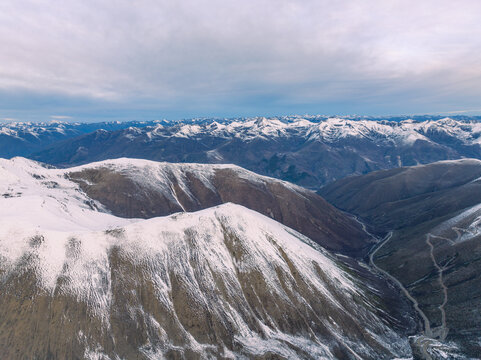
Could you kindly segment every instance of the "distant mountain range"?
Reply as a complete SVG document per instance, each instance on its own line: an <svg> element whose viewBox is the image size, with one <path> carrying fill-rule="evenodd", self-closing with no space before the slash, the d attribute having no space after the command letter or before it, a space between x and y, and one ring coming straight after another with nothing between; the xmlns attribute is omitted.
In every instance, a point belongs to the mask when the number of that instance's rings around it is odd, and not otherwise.
<svg viewBox="0 0 481 360"><path fill-rule="evenodd" d="M377 170L428 163L441 160L467 158L481 158L481 125L479 118L458 117L454 118L426 117L402 118L396 117L383 119L373 118L333 118L304 116L306 117L292 117L219 120L206 119L170 122L115 123L83 124L13 124L0 128L0 156L7 157L20 155L58 166L68 166L121 157L143 158L156 161L236 164L257 173L289 181L308 188L317 189L326 184L349 175L366 173Z"/></svg>
<svg viewBox="0 0 481 360"><path fill-rule="evenodd" d="M5 158L10 158L16 156L27 156L33 152L41 150L48 146L60 141L77 137L101 129L108 131L113 131L123 129L127 127L134 126L139 128L154 124L154 122L111 122L89 123L80 123L70 122L53 121L42 123L18 122L0 124L0 157Z"/></svg>

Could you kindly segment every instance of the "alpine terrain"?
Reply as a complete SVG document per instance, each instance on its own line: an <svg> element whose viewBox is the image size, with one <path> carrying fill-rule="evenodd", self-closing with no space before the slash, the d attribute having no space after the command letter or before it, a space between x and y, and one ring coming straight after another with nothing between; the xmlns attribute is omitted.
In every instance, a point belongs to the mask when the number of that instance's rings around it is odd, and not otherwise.
<svg viewBox="0 0 481 360"><path fill-rule="evenodd" d="M109 186L108 177L124 176L118 186L124 186L132 171L156 174L160 179L148 181L156 191L177 206L188 206L189 201L172 202L171 196L182 194L179 190L163 191L164 186L177 185L192 202L202 193L189 192L181 180L193 171L204 184L216 184L216 171L226 167L205 167L158 164L134 160L120 160L71 169L57 169L22 158L0 161L0 223L0 346L3 358L105 359L216 358L276 359L295 358L315 359L404 358L413 354L407 336L416 332L416 316L407 299L400 297L397 288L374 274L364 265L346 257L333 255L303 235L271 218L240 205L228 203L195 212L184 212L162 217L138 210L142 217L117 217L108 208L115 200L99 197L102 202L88 196L99 186ZM317 200L319 207L325 204L320 198L284 183L256 176L239 168L228 168L237 183L244 177L260 186L287 187L283 191ZM161 178L162 173L171 176L175 171L178 176L169 182ZM328 212L343 216L326 205Z"/></svg>
<svg viewBox="0 0 481 360"><path fill-rule="evenodd" d="M480 285L481 163L480 127L476 118L459 117L367 118L290 117L272 118L105 123L11 123L2 128L7 159L1 159L0 302L0 349L6 359L26 358L77 359L249 358L266 359L304 358L309 359L459 359L480 357ZM44 162L14 156L18 153Z"/></svg>
<svg viewBox="0 0 481 360"><path fill-rule="evenodd" d="M115 1L0 0L0 301L0 360L481 360L481 1L465 0L275 1L163 0Z"/></svg>
<svg viewBox="0 0 481 360"><path fill-rule="evenodd" d="M182 211L195 211L228 202L239 204L268 216L302 233L327 249L345 254L363 257L372 246L372 238L364 232L361 225L351 216L341 212L315 193L290 183L259 175L233 165L186 164L162 163L144 160L124 158L93 163L77 167L65 169L65 176L79 184L81 189L91 198L98 201L116 216L132 218L148 218L167 215Z"/></svg>
<svg viewBox="0 0 481 360"><path fill-rule="evenodd" d="M467 357L478 358L481 353L481 219L481 160L466 159L454 161L446 161L425 165L376 172L362 176L346 178L321 189L320 193L340 208L356 214L369 224L373 230L387 235L371 253L371 263L403 286L423 319L424 335L417 340L423 350L435 358L452 357L463 358Z"/></svg>

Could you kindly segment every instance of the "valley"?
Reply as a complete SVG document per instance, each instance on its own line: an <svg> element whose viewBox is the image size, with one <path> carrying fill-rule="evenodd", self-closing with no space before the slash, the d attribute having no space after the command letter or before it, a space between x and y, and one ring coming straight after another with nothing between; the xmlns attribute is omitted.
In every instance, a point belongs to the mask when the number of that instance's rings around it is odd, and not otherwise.
<svg viewBox="0 0 481 360"><path fill-rule="evenodd" d="M375 173L343 180L320 192L341 208L352 212L366 221L370 221L371 226L379 232L391 229L386 239L370 255L370 262L388 277L399 284L413 304L424 324L424 335L415 341L426 358L442 358L443 352L454 358L463 358L463 353L475 359L479 351L479 291L479 263L481 259L481 248L479 242L479 220L480 216L479 181L480 162L469 160L459 160ZM371 194L362 198L357 195L350 197L354 194ZM408 216L399 216L403 212Z"/></svg>
<svg viewBox="0 0 481 360"><path fill-rule="evenodd" d="M481 360L481 0L274 1L168 0L114 1L1 0L0 5L0 293L0 360Z"/></svg>

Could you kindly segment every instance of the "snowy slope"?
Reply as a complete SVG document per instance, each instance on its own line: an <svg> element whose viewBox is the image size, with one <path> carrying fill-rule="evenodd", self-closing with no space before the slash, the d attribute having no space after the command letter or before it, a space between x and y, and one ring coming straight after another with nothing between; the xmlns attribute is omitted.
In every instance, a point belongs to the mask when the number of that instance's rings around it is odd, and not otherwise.
<svg viewBox="0 0 481 360"><path fill-rule="evenodd" d="M417 303L425 318L424 326L426 338L422 341L416 340L420 349L431 351L434 359L457 359L478 358L481 353L481 304L479 300L481 295L481 161L476 159L461 159L403 168L380 171L361 176L344 179L323 188L323 195L341 209L354 213L380 232L385 231L391 234L373 255L373 262L401 282ZM442 341L430 344L429 337Z"/></svg>
<svg viewBox="0 0 481 360"><path fill-rule="evenodd" d="M65 169L66 176L78 183L90 197L100 202L113 213L122 217L138 217L147 218L167 215L181 211L195 211L229 202L241 205L270 217L302 233L329 250L362 258L372 245L372 239L365 234L358 222L335 208L314 192L281 180L259 175L234 165L220 164L200 164L155 162L146 160L121 158Z"/></svg>
<svg viewBox="0 0 481 360"><path fill-rule="evenodd" d="M195 198L191 191L191 177L197 179L206 187L215 192L215 175L220 170L228 170L233 172L238 177L248 182L264 185L268 183L275 183L287 188L303 196L310 191L288 182L257 174L232 164L211 164L177 163L159 162L141 159L120 158L91 163L84 165L65 169L65 174L80 173L87 170L100 169L107 169L113 172L124 175L143 188L149 188L162 194L168 199L176 202L182 208L184 207L177 197L174 184L178 185L183 192L193 201Z"/></svg>
<svg viewBox="0 0 481 360"><path fill-rule="evenodd" d="M344 270L336 260L305 237L267 217L238 205L228 204L201 211L145 220L126 220L98 211L98 206L62 175L64 170L46 169L39 164L23 159L1 161L0 184L4 195L0 199L1 218L0 239L0 348L5 357L43 358L50 356L61 358L83 357L91 359L191 357L210 358L250 358L276 356L322 359L408 356L410 352L408 341L389 327L386 315L376 309L375 295L362 281Z"/></svg>
<svg viewBox="0 0 481 360"><path fill-rule="evenodd" d="M95 211L101 205L93 201L81 192L77 184L65 178L65 171L46 168L39 163L18 157L11 160L0 159L0 193L2 205L0 209L0 222L20 227L29 226L35 228L54 230L65 230L80 231L102 229L125 224L130 222L113 216L105 212Z"/></svg>

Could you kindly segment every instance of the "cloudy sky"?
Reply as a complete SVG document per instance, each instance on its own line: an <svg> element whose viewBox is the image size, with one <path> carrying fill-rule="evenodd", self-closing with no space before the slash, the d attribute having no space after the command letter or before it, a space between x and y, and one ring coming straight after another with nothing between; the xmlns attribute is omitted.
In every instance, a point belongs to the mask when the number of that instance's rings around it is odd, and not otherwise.
<svg viewBox="0 0 481 360"><path fill-rule="evenodd" d="M0 3L0 119L34 120L67 119L92 121L99 120L169 119L208 116L224 117L287 114L364 114L368 115L442 113L481 113L481 1L475 0L368 0L364 1L334 0L299 1L277 0L116 0L48 1L5 0Z"/></svg>

